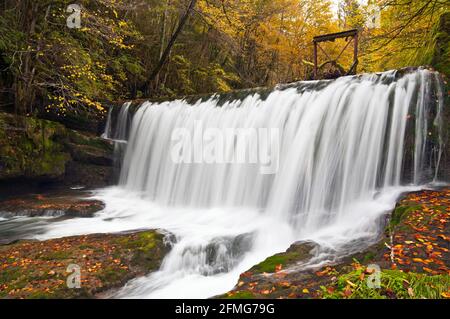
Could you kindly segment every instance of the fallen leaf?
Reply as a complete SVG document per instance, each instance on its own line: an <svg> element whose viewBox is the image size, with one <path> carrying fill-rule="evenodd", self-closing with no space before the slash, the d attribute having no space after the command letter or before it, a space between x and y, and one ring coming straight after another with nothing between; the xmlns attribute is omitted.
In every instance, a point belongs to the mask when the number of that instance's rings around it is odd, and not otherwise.
<svg viewBox="0 0 450 319"><path fill-rule="evenodd" d="M423 270L430 273L434 273L435 272L431 269L426 267L423 267Z"/></svg>
<svg viewBox="0 0 450 319"><path fill-rule="evenodd" d="M345 290L344 291L344 296L347 297L351 296L352 295L352 291L350 287L351 286L346 286Z"/></svg>

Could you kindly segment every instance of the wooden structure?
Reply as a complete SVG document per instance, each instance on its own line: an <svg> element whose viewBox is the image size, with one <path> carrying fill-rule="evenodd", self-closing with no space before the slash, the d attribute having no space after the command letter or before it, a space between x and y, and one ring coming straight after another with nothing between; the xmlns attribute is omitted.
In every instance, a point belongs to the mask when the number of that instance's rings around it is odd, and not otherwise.
<svg viewBox="0 0 450 319"><path fill-rule="evenodd" d="M323 52L328 59L328 61L322 64L321 67L327 64L330 64L336 67L338 67L337 61L353 40L354 56L353 63L351 67L348 71L340 70L341 75L347 75L356 74L357 70L358 60L358 29L353 29L351 30L329 34L317 36L313 38L314 50L314 79L318 79L318 73L319 69L318 60L318 48ZM321 42L333 42L339 38L344 38L347 42L345 46L340 53L335 59L331 59L330 57L320 45Z"/></svg>

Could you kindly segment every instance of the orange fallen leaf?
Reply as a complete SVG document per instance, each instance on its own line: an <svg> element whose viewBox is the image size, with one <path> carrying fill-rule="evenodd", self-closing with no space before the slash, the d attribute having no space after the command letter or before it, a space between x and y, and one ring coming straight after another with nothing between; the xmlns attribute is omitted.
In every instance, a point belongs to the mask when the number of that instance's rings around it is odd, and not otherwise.
<svg viewBox="0 0 450 319"><path fill-rule="evenodd" d="M348 297L352 295L352 291L350 287L351 286L346 286L345 291L344 289L344 293L343 291L345 297Z"/></svg>

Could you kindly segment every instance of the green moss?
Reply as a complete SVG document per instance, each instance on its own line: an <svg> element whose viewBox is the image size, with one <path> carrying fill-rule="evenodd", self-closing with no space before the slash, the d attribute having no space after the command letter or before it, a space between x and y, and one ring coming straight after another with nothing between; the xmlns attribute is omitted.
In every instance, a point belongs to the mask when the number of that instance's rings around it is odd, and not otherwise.
<svg viewBox="0 0 450 319"><path fill-rule="evenodd" d="M310 257L310 252L316 245L309 242L300 242L298 243L294 243L286 252L277 254L268 258L259 264L251 268L249 272L261 273L265 272L272 273L276 271L276 267L280 265L282 268L286 268L286 266L302 261Z"/></svg>
<svg viewBox="0 0 450 319"><path fill-rule="evenodd" d="M239 291L234 294L230 296L226 295L225 295L223 299L255 299L255 295L251 292L247 291Z"/></svg>
<svg viewBox="0 0 450 319"><path fill-rule="evenodd" d="M362 262L364 263L364 264L369 262L373 260L374 260L375 256L376 257L374 252L370 251L368 252L364 255Z"/></svg>
<svg viewBox="0 0 450 319"><path fill-rule="evenodd" d="M11 282L16 280L21 276L23 272L22 271L19 267L15 267L17 268L5 269L0 272L0 283L2 283Z"/></svg>
<svg viewBox="0 0 450 319"><path fill-rule="evenodd" d="M0 117L3 125L0 129L1 135L8 137L0 140L0 162L2 169L0 172L0 178L29 177L58 177L63 175L65 170L65 165L70 157L64 151L64 146L56 141L64 132L64 127L59 124L33 118L29 117L21 117L17 118L12 115L0 113Z"/></svg>
<svg viewBox="0 0 450 319"><path fill-rule="evenodd" d="M161 249L157 249L158 243L162 242L164 236L160 234L153 231L146 231L138 234L134 237L125 238L121 238L116 241L116 244L120 246L123 249L127 249L132 251L133 255L131 261L132 265L138 265L148 270L152 270L157 269L160 265L162 252Z"/></svg>
<svg viewBox="0 0 450 319"><path fill-rule="evenodd" d="M52 252L48 253L40 258L40 259L45 260L64 260L69 259L72 257L72 253L68 251L54 251L56 252Z"/></svg>
<svg viewBox="0 0 450 319"><path fill-rule="evenodd" d="M160 240L162 237L157 236L159 235L152 231L148 231L150 232L144 232L140 233L135 237L137 238L122 238L117 240L117 242L121 247L129 249L137 249L143 251L148 251L155 247L156 241L156 240Z"/></svg>
<svg viewBox="0 0 450 319"><path fill-rule="evenodd" d="M163 241L164 235L150 230L136 234L120 235L108 235L68 238L62 245L61 240L53 240L46 242L43 248L41 242L31 242L22 247L23 243L0 246L0 256L1 263L8 266L0 272L0 287L4 287L0 292L0 298L36 298L40 299L55 298L93 298L95 294L105 290L120 286L132 278L146 274L159 268L162 260L167 251ZM69 289L66 285L67 276L66 267L72 263L80 265L82 272L82 276L87 280L82 285L81 289ZM21 264L26 259L26 266L13 266L14 262ZM10 254L11 250L18 253ZM55 248L57 244L60 248Z"/></svg>
<svg viewBox="0 0 450 319"><path fill-rule="evenodd" d="M284 253L275 255L268 258L264 261L257 265L253 267L250 271L257 272L261 272L273 273L278 265L282 265L283 267L290 263L294 262L300 258L301 256L302 255L296 252L292 252L290 253Z"/></svg>
<svg viewBox="0 0 450 319"><path fill-rule="evenodd" d="M390 226L393 227L399 225L402 220L408 213L421 208L421 206L419 205L407 206L409 205L403 205L399 206L393 211L390 222Z"/></svg>
<svg viewBox="0 0 450 319"><path fill-rule="evenodd" d="M116 283L120 283L125 277L127 273L127 271L126 270L115 267L108 267L104 269L96 276L103 282L104 285L113 285Z"/></svg>
<svg viewBox="0 0 450 319"><path fill-rule="evenodd" d="M101 149L105 151L111 151L113 148L111 144L98 137L90 136L83 135L73 130L69 130L68 132L70 141L75 144L80 145L90 146L96 148Z"/></svg>

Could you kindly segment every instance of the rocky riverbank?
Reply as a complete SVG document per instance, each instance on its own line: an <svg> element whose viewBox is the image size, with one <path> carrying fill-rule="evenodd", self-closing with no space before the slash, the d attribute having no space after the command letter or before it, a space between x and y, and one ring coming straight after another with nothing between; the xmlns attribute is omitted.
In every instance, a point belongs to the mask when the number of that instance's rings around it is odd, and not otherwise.
<svg viewBox="0 0 450 319"><path fill-rule="evenodd" d="M436 191L427 190L406 195L398 204L389 221L384 235L377 244L362 252L346 258L337 264L304 271L295 270L295 265L308 259L314 246L310 243L296 243L286 252L270 257L241 275L237 287L220 298L354 298L450 298L450 187ZM367 280L375 278L375 271L368 265L378 265L381 271L380 288L370 289Z"/></svg>
<svg viewBox="0 0 450 319"><path fill-rule="evenodd" d="M113 148L110 143L90 133L75 131L67 128L61 124L55 122L28 117L22 117L0 112L0 190L2 194L9 193L25 192L35 189L41 190L43 184L57 184L71 186L77 186L81 185L88 188L94 188L106 186L113 182L112 170L113 158Z"/></svg>
<svg viewBox="0 0 450 319"><path fill-rule="evenodd" d="M2 235L0 239L0 298L95 298L113 289L122 287L129 280L159 269L162 260L171 247L164 241L165 235L153 230L122 234L101 234L70 237L43 241L21 240L51 222L67 218L89 218L104 208L104 203L91 199L89 189L107 186L113 184L113 148L110 143L90 133L71 130L59 123L28 117L20 117L0 112L0 220L4 219L1 226ZM72 289L68 287L67 280L73 269L70 265L80 268L81 289ZM48 220L41 217L53 217Z"/></svg>
<svg viewBox="0 0 450 319"><path fill-rule="evenodd" d="M32 241L23 241L9 245L0 246L0 298L95 298L108 290L121 287L128 281L136 277L145 275L158 269L163 258L170 249L164 240L165 235L157 231L151 230L128 234L101 234L71 237L49 240L40 242ZM69 288L67 282L74 269L74 264L80 271L80 288Z"/></svg>
<svg viewBox="0 0 450 319"><path fill-rule="evenodd" d="M104 203L98 200L89 199L90 194L86 192L75 190L53 190L55 191L41 192L36 194L20 195L16 197L0 200L0 217L7 218L20 216L29 217L57 217L61 216L72 217L80 217L84 218L91 217L97 212L101 211L105 207Z"/></svg>

